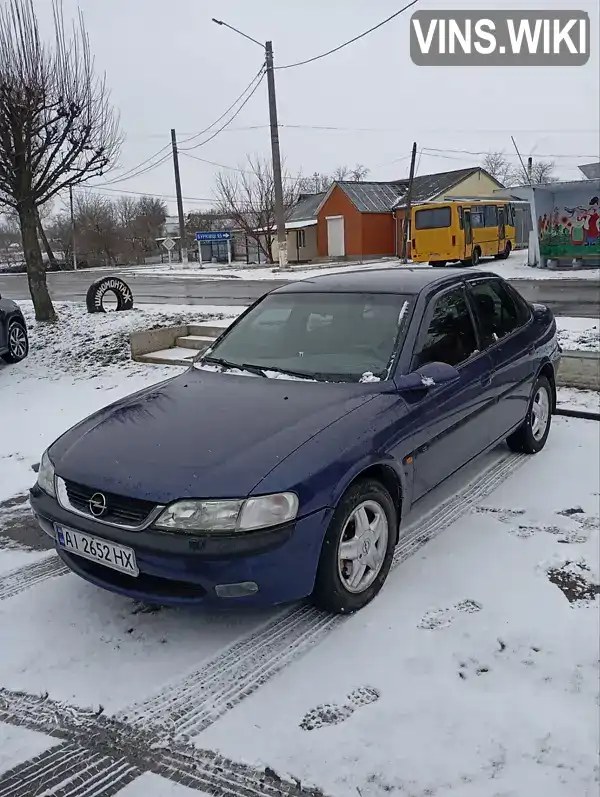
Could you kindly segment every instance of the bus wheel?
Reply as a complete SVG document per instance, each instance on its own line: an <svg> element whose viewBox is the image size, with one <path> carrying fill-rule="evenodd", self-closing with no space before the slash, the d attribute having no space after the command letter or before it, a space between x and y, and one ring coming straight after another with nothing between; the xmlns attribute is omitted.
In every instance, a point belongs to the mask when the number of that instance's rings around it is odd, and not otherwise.
<svg viewBox="0 0 600 797"><path fill-rule="evenodd" d="M480 259L480 252L479 248L473 248L472 255L470 261L466 261L471 265L475 267L479 265Z"/></svg>
<svg viewBox="0 0 600 797"><path fill-rule="evenodd" d="M512 248L511 243L509 240L506 244L504 251L500 256L501 259L507 259L510 255Z"/></svg>

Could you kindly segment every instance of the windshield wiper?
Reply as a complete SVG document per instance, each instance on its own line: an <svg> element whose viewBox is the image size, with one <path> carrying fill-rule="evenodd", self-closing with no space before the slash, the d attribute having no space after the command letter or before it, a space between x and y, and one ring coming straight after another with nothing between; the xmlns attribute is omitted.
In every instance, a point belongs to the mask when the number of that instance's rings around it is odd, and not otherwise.
<svg viewBox="0 0 600 797"><path fill-rule="evenodd" d="M200 363L204 362L221 366L228 369L234 369L243 370L268 379L266 372L261 367L244 363L240 364L232 362L222 358L216 357L208 356L196 361Z"/></svg>
<svg viewBox="0 0 600 797"><path fill-rule="evenodd" d="M302 379L310 381L314 381L318 378L324 378L324 375L320 374L316 374L312 375L305 372L298 372L291 370L269 365L270 366L263 366L264 371L268 372L269 371Z"/></svg>

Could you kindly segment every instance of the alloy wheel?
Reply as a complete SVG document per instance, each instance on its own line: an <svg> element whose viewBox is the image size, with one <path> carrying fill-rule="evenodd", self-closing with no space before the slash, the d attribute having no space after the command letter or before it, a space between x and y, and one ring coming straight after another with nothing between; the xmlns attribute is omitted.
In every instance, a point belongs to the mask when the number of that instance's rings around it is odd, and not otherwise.
<svg viewBox="0 0 600 797"><path fill-rule="evenodd" d="M351 593L358 594L368 589L378 576L384 563L388 543L389 527L387 517L383 507L375 501L369 500L361 503L354 509L346 521L342 533L338 550L338 574L346 590Z"/></svg>

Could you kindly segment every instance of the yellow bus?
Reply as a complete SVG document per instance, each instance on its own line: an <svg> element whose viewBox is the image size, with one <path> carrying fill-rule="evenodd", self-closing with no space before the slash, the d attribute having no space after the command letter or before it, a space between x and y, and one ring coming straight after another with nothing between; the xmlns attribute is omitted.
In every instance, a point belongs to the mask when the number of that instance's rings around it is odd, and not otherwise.
<svg viewBox="0 0 600 797"><path fill-rule="evenodd" d="M515 230L515 207L507 201L473 200L455 200L446 202L435 202L416 205L411 210L411 260L416 263L428 262L433 266L443 266L449 263L459 262L465 265L477 265L482 257L508 258L516 243Z"/></svg>

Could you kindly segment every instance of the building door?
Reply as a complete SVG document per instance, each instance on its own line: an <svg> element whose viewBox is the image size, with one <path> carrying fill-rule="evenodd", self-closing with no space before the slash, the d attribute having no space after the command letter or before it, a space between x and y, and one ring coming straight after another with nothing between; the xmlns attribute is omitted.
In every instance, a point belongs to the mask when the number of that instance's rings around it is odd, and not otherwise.
<svg viewBox="0 0 600 797"><path fill-rule="evenodd" d="M344 216L326 217L327 225L328 257L343 257L345 254L344 229Z"/></svg>

